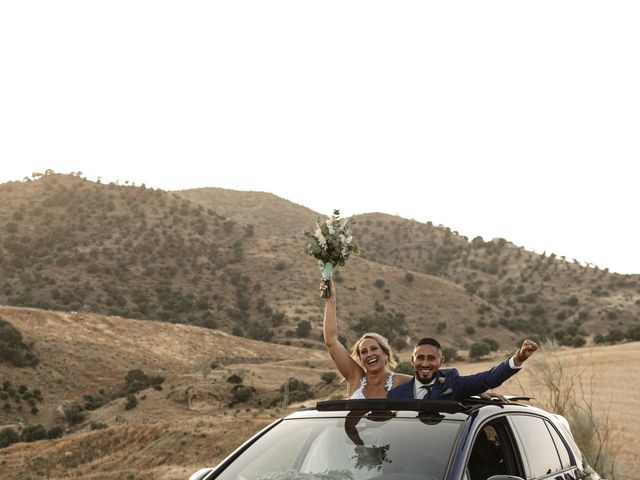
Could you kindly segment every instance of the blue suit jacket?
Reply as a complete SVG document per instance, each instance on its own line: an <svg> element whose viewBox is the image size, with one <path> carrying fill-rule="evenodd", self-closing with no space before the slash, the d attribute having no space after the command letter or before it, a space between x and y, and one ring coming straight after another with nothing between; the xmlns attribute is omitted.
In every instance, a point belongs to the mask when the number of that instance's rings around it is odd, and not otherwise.
<svg viewBox="0 0 640 480"><path fill-rule="evenodd" d="M511 369L508 359L489 370L471 375L465 376L461 376L456 368L439 370L438 375L431 393L431 399L448 400L461 400L473 395L477 395L482 393L489 389L496 388L513 375L518 372L518 369ZM387 395L387 398L408 399L414 399L414 388L415 378L390 390Z"/></svg>

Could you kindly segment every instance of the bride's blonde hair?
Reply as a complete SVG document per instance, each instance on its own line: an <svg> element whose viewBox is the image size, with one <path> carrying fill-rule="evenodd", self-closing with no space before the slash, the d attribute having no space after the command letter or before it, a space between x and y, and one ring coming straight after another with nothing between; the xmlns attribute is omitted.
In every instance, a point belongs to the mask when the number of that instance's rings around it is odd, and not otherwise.
<svg viewBox="0 0 640 480"><path fill-rule="evenodd" d="M372 332L367 332L360 337L351 348L350 353L351 357L360 365L364 367L361 362L359 347L364 340L369 338L376 341L388 357L388 361L387 363L390 369L396 368L397 364L392 349L387 339L382 335Z"/></svg>

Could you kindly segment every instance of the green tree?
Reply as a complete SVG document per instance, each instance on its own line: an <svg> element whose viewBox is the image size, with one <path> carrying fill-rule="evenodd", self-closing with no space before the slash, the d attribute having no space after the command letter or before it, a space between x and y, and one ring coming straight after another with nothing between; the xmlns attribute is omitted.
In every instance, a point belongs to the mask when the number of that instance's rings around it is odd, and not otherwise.
<svg viewBox="0 0 640 480"><path fill-rule="evenodd" d="M38 358L32 351L23 341L21 332L12 324L4 319L0 318L0 361L7 361L18 367L33 366L38 363Z"/></svg>
<svg viewBox="0 0 640 480"><path fill-rule="evenodd" d="M232 406L238 403L242 403L248 401L255 393L255 388L242 385L236 385L233 390L232 397L231 401L229 405Z"/></svg>
<svg viewBox="0 0 640 480"><path fill-rule="evenodd" d="M410 375L414 375L414 369L413 364L409 361L403 361L398 363L395 369L395 372Z"/></svg>
<svg viewBox="0 0 640 480"><path fill-rule="evenodd" d="M484 342L489 346L490 350L491 351L495 352L499 350L500 346L498 342L494 339L489 337L485 337L481 340Z"/></svg>
<svg viewBox="0 0 640 480"><path fill-rule="evenodd" d="M297 379L291 376L285 383L281 385L280 389L281 395L285 395L288 390L288 398L289 402L301 402L306 400L312 397L312 393L311 388L308 384L301 380Z"/></svg>
<svg viewBox="0 0 640 480"><path fill-rule="evenodd" d="M51 440L52 439L61 438L64 433L64 428L61 426L55 426L48 430L47 438Z"/></svg>
<svg viewBox="0 0 640 480"><path fill-rule="evenodd" d="M476 342L472 344L469 351L469 355L470 359L474 360L478 360L490 353L489 345L483 341L481 342Z"/></svg>
<svg viewBox="0 0 640 480"><path fill-rule="evenodd" d="M64 409L65 418L70 426L73 426L83 422L86 417L85 413L82 406L77 404L71 406Z"/></svg>
<svg viewBox="0 0 640 480"><path fill-rule="evenodd" d="M307 320L302 320L297 323L297 327L296 329L298 336L302 337L306 337L310 334L311 330L311 323Z"/></svg>
<svg viewBox="0 0 640 480"><path fill-rule="evenodd" d="M16 431L9 427L7 427L0 430L0 449L8 446L12 444L20 441L20 437Z"/></svg>
<svg viewBox="0 0 640 480"><path fill-rule="evenodd" d="M125 410L130 410L134 408L138 405L138 400L135 395L131 394L127 394L126 399Z"/></svg>
<svg viewBox="0 0 640 480"><path fill-rule="evenodd" d="M451 362L455 361L459 359L459 356L456 348L452 347L444 347L443 350L443 355L445 359L445 361L450 362Z"/></svg>
<svg viewBox="0 0 640 480"><path fill-rule="evenodd" d="M21 440L27 442L31 442L47 438L48 431L43 425L39 424L37 425L30 425L24 428L21 435Z"/></svg>
<svg viewBox="0 0 640 480"><path fill-rule="evenodd" d="M321 376L321 380L325 382L327 384L332 384L335 380L337 378L337 374L335 372L331 371L326 371L328 372L324 372Z"/></svg>

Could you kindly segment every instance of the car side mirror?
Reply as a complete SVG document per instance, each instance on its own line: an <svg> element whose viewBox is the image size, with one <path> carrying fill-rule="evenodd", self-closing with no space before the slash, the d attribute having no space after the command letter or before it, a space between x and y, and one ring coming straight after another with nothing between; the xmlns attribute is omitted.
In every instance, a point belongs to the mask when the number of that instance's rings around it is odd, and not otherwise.
<svg viewBox="0 0 640 480"><path fill-rule="evenodd" d="M518 476L508 475L499 474L501 475L494 475L488 478L487 480L525 480Z"/></svg>

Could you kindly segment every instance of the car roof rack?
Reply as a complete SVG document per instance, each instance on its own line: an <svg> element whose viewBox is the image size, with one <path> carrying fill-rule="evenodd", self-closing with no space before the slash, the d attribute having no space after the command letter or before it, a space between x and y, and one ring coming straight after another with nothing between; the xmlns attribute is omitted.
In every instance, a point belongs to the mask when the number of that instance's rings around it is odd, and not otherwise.
<svg viewBox="0 0 640 480"><path fill-rule="evenodd" d="M515 403L519 401L529 401L535 397L521 396L505 395L506 402L498 397L493 397L490 399L486 399L479 396L472 396L465 399L462 403L469 404L497 405L503 405Z"/></svg>
<svg viewBox="0 0 640 480"><path fill-rule="evenodd" d="M440 413L464 413L469 411L473 406L456 401L438 400L395 399L394 399L354 399L321 401L316 404L317 411L390 411L405 410L421 412Z"/></svg>
<svg viewBox="0 0 640 480"><path fill-rule="evenodd" d="M534 397L522 396L505 396L507 403L496 397L489 400L474 395L461 401L439 400L393 399L386 399L382 398L372 399L348 399L321 401L317 402L315 410L322 411L395 411L401 410L436 413L467 413L478 408L489 405L502 406L511 404L515 404L519 401L529 401Z"/></svg>

